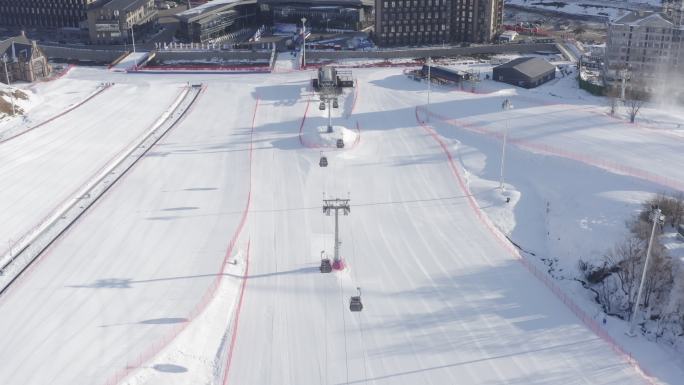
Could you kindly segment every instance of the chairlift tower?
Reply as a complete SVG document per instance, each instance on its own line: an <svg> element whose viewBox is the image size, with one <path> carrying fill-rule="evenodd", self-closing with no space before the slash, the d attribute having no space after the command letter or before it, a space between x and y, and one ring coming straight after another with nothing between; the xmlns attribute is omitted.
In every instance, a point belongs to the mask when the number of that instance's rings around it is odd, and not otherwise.
<svg viewBox="0 0 684 385"><path fill-rule="evenodd" d="M339 212L342 211L343 215L347 216L350 212L350 207L349 203L350 199L342 199L337 198L333 199L323 199L323 213L329 217L334 210L335 220L335 231L333 267L334 269L341 270L344 268L344 264L340 257L340 248L341 242L339 239Z"/></svg>
<svg viewBox="0 0 684 385"><path fill-rule="evenodd" d="M324 66L319 68L317 77L312 80L313 89L319 94L320 99L319 110L325 110L327 103L328 117L327 133L333 133L332 118L332 108L339 108L338 97L342 94L343 88L349 87L353 87L354 83L350 72L339 71L335 68L331 66Z"/></svg>

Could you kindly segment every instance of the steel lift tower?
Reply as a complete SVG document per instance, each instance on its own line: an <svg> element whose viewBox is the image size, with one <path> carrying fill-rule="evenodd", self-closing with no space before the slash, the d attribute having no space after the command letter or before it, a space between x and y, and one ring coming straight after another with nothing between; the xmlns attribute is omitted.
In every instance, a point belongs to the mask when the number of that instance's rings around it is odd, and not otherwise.
<svg viewBox="0 0 684 385"><path fill-rule="evenodd" d="M342 211L343 215L347 216L350 212L350 207L349 203L350 199L342 199L336 198L334 199L324 199L323 212L325 215L330 216L333 211L335 216L335 238L333 266L332 267L337 270L341 270L344 269L344 263L340 256L340 248L341 242L339 239L339 212Z"/></svg>

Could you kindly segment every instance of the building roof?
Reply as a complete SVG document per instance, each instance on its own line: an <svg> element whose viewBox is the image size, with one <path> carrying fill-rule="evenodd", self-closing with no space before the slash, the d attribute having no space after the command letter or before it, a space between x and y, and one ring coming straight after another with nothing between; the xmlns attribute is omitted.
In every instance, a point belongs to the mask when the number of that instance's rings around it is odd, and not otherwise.
<svg viewBox="0 0 684 385"><path fill-rule="evenodd" d="M668 25L672 26L673 24L664 13L649 11L643 11L639 12L631 12L618 19L610 24L624 24L637 26L638 25L649 24Z"/></svg>
<svg viewBox="0 0 684 385"><path fill-rule="evenodd" d="M304 4L308 5L312 7L323 6L353 6L357 7L364 6L375 6L375 0L257 0L261 3L284 5L290 4L294 5L299 4Z"/></svg>
<svg viewBox="0 0 684 385"><path fill-rule="evenodd" d="M0 41L0 58L3 54L8 53L8 55L11 55L11 51L12 43L16 44L15 45L15 51L16 49L16 45L19 45L32 47L32 41L24 35L17 35L19 36L12 37L2 41ZM24 49L26 48L21 48Z"/></svg>
<svg viewBox="0 0 684 385"><path fill-rule="evenodd" d="M199 19L234 7L240 5L256 3L256 0L214 0L196 7L191 8L176 15L180 20L189 21Z"/></svg>
<svg viewBox="0 0 684 385"><path fill-rule="evenodd" d="M149 0L102 0L94 5L92 9L102 8L100 9L117 10L124 12L132 11L141 7Z"/></svg>
<svg viewBox="0 0 684 385"><path fill-rule="evenodd" d="M555 70L555 66L551 64L543 58L535 57L521 57L495 67L495 69L513 69L529 77L534 77L542 75L550 71Z"/></svg>

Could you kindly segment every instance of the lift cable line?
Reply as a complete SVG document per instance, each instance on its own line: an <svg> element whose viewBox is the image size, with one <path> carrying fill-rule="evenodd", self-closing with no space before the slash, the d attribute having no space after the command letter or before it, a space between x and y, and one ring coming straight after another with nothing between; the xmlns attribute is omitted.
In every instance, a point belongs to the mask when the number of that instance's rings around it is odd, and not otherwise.
<svg viewBox="0 0 684 385"><path fill-rule="evenodd" d="M362 207L387 206L403 204L422 203L457 200L474 196L477 194L470 194L466 195L458 195L432 198L428 198L405 200L396 200L378 201L355 204L355 208ZM310 206L286 208L264 209L258 209L250 210L250 214L286 212L290 212L314 210L321 210L320 204L315 206ZM228 215L241 214L241 211L232 211L228 212L222 212L207 214L188 215L184 217L199 217L221 215Z"/></svg>

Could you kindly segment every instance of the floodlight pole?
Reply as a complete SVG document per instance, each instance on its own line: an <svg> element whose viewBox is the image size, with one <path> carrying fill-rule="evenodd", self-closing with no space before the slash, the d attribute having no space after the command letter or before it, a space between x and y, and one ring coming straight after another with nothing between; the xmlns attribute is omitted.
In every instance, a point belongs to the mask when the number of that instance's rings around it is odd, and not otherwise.
<svg viewBox="0 0 684 385"><path fill-rule="evenodd" d="M133 53L136 53L135 41L134 32L134 24L131 25L132 46L133 44Z"/></svg>
<svg viewBox="0 0 684 385"><path fill-rule="evenodd" d="M647 249L646 258L643 270L636 301L633 306L633 312L630 321L630 326L629 330L626 334L632 337L637 336L634 330L636 325L636 317L640 301L641 301L643 287L644 285L648 267L651 254L652 247L654 240L656 225L662 221L664 221L664 217L661 213L660 209L656 207L650 216L653 222L652 230Z"/></svg>
<svg viewBox="0 0 684 385"><path fill-rule="evenodd" d="M341 199L338 198L334 199L324 199L323 212L328 216L334 209L335 219L335 238L333 268L339 270L344 269L344 264L340 257L340 246L341 242L339 240L339 212L342 211L343 215L348 215L350 212L349 199Z"/></svg>
<svg viewBox="0 0 684 385"><path fill-rule="evenodd" d="M9 74L7 67L7 56L5 53L2 58L6 75L6 79L8 87L10 87L9 93L10 93L11 102L12 106L12 116L16 115L15 104L14 99L14 95L11 89L11 85L10 81Z"/></svg>
<svg viewBox="0 0 684 385"><path fill-rule="evenodd" d="M303 37L302 44L302 68L305 69L306 67L306 47L305 42L306 38L305 23L307 19L304 17L301 18L302 24L302 39Z"/></svg>
<svg viewBox="0 0 684 385"><path fill-rule="evenodd" d="M431 84L431 57L428 56L427 60L428 70L428 76L427 81L428 85L427 100L427 116L426 118L429 123L430 114L429 110L430 106L430 102Z"/></svg>
<svg viewBox="0 0 684 385"><path fill-rule="evenodd" d="M501 191L505 191L504 184L504 175L505 155L505 151L507 142L508 126L508 118L506 115L505 120L505 127L503 139L501 160L500 171L500 187ZM509 99L505 99L502 105L502 110L505 112L513 107Z"/></svg>

